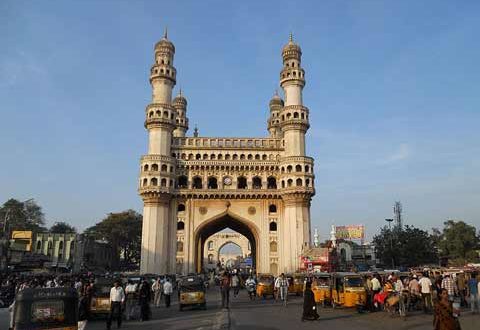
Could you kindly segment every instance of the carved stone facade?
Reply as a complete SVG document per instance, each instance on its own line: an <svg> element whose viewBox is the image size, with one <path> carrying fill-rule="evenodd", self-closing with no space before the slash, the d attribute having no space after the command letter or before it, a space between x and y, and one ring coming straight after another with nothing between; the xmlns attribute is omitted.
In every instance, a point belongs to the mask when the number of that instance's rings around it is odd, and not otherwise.
<svg viewBox="0 0 480 330"><path fill-rule="evenodd" d="M269 104L270 114L268 121L269 137L252 138L184 136L188 130L187 101L181 93L172 100L172 91L176 81L176 70L173 66L175 48L165 35L155 46L155 61L151 69L152 101L146 108L145 126L149 134L148 154L141 158L139 193L144 202L141 273L185 273L201 271L204 264L205 247L209 237L228 227L243 235L250 243L254 267L261 273L291 272L298 269L300 256L303 250L310 247L310 201L315 192L314 185L313 159L305 155L305 134L309 127L309 109L303 105L302 92L305 82L305 74L301 64L301 49L291 38L282 51L283 65L280 75L280 85L284 91L285 101L276 93Z"/></svg>

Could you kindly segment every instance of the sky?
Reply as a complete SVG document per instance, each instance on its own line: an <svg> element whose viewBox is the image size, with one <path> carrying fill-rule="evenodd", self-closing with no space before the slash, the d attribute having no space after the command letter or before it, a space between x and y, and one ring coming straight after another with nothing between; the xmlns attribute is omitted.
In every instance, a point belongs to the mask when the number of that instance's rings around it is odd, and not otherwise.
<svg viewBox="0 0 480 330"><path fill-rule="evenodd" d="M461 219L480 228L480 108L480 46L478 36L480 1L467 1L340 1L21 1L0 1L0 204L13 197L23 201L33 197L43 208L49 226L56 221L68 221L81 230L101 220L106 214L131 208L142 212L142 203L137 193L139 158L147 150L147 134L143 126L145 106L152 100L148 74L153 61L153 46L162 37L165 26L176 48L177 92L180 85L187 100L191 130L197 124L201 136L267 136L268 101L279 84L282 48L291 32L303 51L302 64L306 72L304 103L310 110L310 129L307 134L307 153L315 158L316 194L312 202L312 227L318 229L322 239L327 239L331 225L365 224L369 240L393 215L392 206L397 199L403 203L404 223L425 229L441 226L446 219Z"/></svg>

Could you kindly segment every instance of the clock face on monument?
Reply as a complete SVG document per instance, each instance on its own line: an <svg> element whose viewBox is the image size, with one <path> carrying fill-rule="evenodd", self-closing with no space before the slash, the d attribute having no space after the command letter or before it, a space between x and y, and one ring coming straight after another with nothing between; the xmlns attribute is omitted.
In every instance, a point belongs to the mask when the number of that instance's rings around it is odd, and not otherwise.
<svg viewBox="0 0 480 330"><path fill-rule="evenodd" d="M224 180L224 184L228 186L232 184L232 179L229 177L225 177Z"/></svg>

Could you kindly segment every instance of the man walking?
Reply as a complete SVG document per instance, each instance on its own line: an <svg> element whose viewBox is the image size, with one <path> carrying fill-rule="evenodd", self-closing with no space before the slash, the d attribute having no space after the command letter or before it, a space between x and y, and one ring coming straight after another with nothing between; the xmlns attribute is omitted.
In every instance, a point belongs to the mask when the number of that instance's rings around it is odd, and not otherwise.
<svg viewBox="0 0 480 330"><path fill-rule="evenodd" d="M110 291L110 313L107 319L107 330L111 330L111 324L113 319L117 318L117 328L121 328L122 318L122 305L125 300L125 293L118 280L116 280L113 286Z"/></svg>
<svg viewBox="0 0 480 330"><path fill-rule="evenodd" d="M424 274L423 274L419 281L420 289L422 297L424 312L427 313L431 311L432 305L432 283L429 277L428 277Z"/></svg>
<svg viewBox="0 0 480 330"><path fill-rule="evenodd" d="M237 273L234 273L231 280L232 286L234 293L234 297L236 297L238 295L240 287L240 279Z"/></svg>
<svg viewBox="0 0 480 330"><path fill-rule="evenodd" d="M149 284L147 280L145 278L139 288L139 293L140 315L141 313L140 319L141 321L145 321L150 319L150 309L151 293L151 289Z"/></svg>
<svg viewBox="0 0 480 330"><path fill-rule="evenodd" d="M231 284L231 282L229 274L225 271L223 271L223 272L220 279L220 286L222 302L222 308L230 309L229 308L229 292Z"/></svg>
<svg viewBox="0 0 480 330"><path fill-rule="evenodd" d="M450 275L448 274L446 274L443 279L441 283L441 288L447 290L449 298L449 301L453 301L455 294L457 290L456 289L455 282L452 280Z"/></svg>
<svg viewBox="0 0 480 330"><path fill-rule="evenodd" d="M137 296L137 284L133 283L133 281L129 280L127 285L125 289L126 297L126 320L131 320L129 319L135 318L135 308L138 303Z"/></svg>
<svg viewBox="0 0 480 330"><path fill-rule="evenodd" d="M155 307L160 307L160 305L163 289L163 285L160 278L158 278L154 283L152 286L152 290L154 294L154 303Z"/></svg>
<svg viewBox="0 0 480 330"><path fill-rule="evenodd" d="M173 286L171 283L169 278L166 278L166 280L164 284L163 285L163 290L165 298L165 304L167 308L169 308L171 303L171 296L173 292Z"/></svg>
<svg viewBox="0 0 480 330"><path fill-rule="evenodd" d="M467 283L468 294L470 302L470 305L472 313L475 313L475 308L479 313L480 309L480 301L479 288L479 284L476 278L476 274L474 273L473 273Z"/></svg>
<svg viewBox="0 0 480 330"><path fill-rule="evenodd" d="M275 287L278 288L279 292L280 298L283 302L284 307L285 306L287 305L288 285L288 280L285 276L283 272L276 280L275 283Z"/></svg>

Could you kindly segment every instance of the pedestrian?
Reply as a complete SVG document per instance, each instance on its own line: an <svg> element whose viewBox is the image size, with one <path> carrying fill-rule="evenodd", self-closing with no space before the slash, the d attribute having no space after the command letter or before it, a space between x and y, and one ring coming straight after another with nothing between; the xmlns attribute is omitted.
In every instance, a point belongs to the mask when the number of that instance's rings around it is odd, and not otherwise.
<svg viewBox="0 0 480 330"><path fill-rule="evenodd" d="M439 299L435 305L434 314L434 318L433 322L434 330L460 330L461 328L457 317L455 316L451 301L449 301L449 295L447 289L442 289L440 293Z"/></svg>
<svg viewBox="0 0 480 330"><path fill-rule="evenodd" d="M240 281L239 277L237 273L234 273L231 279L231 284L233 289L234 297L236 297L238 295L240 287Z"/></svg>
<svg viewBox="0 0 480 330"><path fill-rule="evenodd" d="M457 291L455 283L451 278L452 277L448 274L446 274L443 279L441 283L441 289L446 289L448 293L450 302L451 301L453 301L456 291Z"/></svg>
<svg viewBox="0 0 480 330"><path fill-rule="evenodd" d="M465 307L467 306L466 299L466 282L465 275L463 271L461 271L460 274L457 275L456 282L458 291L461 301L461 306Z"/></svg>
<svg viewBox="0 0 480 330"><path fill-rule="evenodd" d="M150 309L151 293L151 289L149 284L147 280L145 279L144 279L139 289L139 295L140 315L141 313L140 320L142 321L146 321L150 319Z"/></svg>
<svg viewBox="0 0 480 330"><path fill-rule="evenodd" d="M125 300L125 294L123 289L120 285L120 283L117 279L110 291L110 312L107 318L107 330L111 330L111 324L113 319L117 319L117 328L121 328L122 318L122 305Z"/></svg>
<svg viewBox="0 0 480 330"><path fill-rule="evenodd" d="M276 279L275 283L275 287L278 288L279 295L281 300L283 301L283 305L285 306L287 305L288 287L288 280L285 276L284 273L280 273L282 274Z"/></svg>
<svg viewBox="0 0 480 330"><path fill-rule="evenodd" d="M78 330L84 330L86 327L88 320L89 316L88 314L89 310L88 303L88 298L84 295L82 295L79 300L79 304L78 323Z"/></svg>
<svg viewBox="0 0 480 330"><path fill-rule="evenodd" d="M471 278L468 280L467 285L467 290L470 303L470 306L472 313L475 313L475 308L479 313L480 309L480 299L479 288L480 284L477 280L476 275L475 273L472 273Z"/></svg>
<svg viewBox="0 0 480 330"><path fill-rule="evenodd" d="M320 317L319 316L317 312L317 307L315 302L313 290L312 292L311 287L311 282L307 280L304 293L303 313L302 316L302 321L309 320L316 320Z"/></svg>
<svg viewBox="0 0 480 330"><path fill-rule="evenodd" d="M230 309L229 308L229 292L231 284L231 280L229 274L225 271L222 272L220 279L220 287L222 302L222 308Z"/></svg>
<svg viewBox="0 0 480 330"><path fill-rule="evenodd" d="M419 281L421 296L422 296L423 306L424 312L427 313L431 311L432 305L432 282L429 277L428 277L424 274L423 274Z"/></svg>
<svg viewBox="0 0 480 330"><path fill-rule="evenodd" d="M154 303L155 307L160 307L161 297L162 297L163 285L160 278L157 278L157 279L152 286L152 290L154 294Z"/></svg>
<svg viewBox="0 0 480 330"><path fill-rule="evenodd" d="M15 302L15 298L12 303L8 308L10 320L9 321L9 330L13 330L14 328L14 316Z"/></svg>
<svg viewBox="0 0 480 330"><path fill-rule="evenodd" d="M128 280L128 283L125 289L126 297L126 320L134 319L137 317L136 308L138 305L138 285L131 280Z"/></svg>
<svg viewBox="0 0 480 330"><path fill-rule="evenodd" d="M169 278L166 278L166 280L163 286L163 290L165 298L165 304L167 308L169 308L171 303L171 296L173 292L173 286Z"/></svg>
<svg viewBox="0 0 480 330"><path fill-rule="evenodd" d="M250 274L249 276L245 282L245 286L249 295L250 300L251 300L255 299L256 291L256 283L252 276Z"/></svg>

